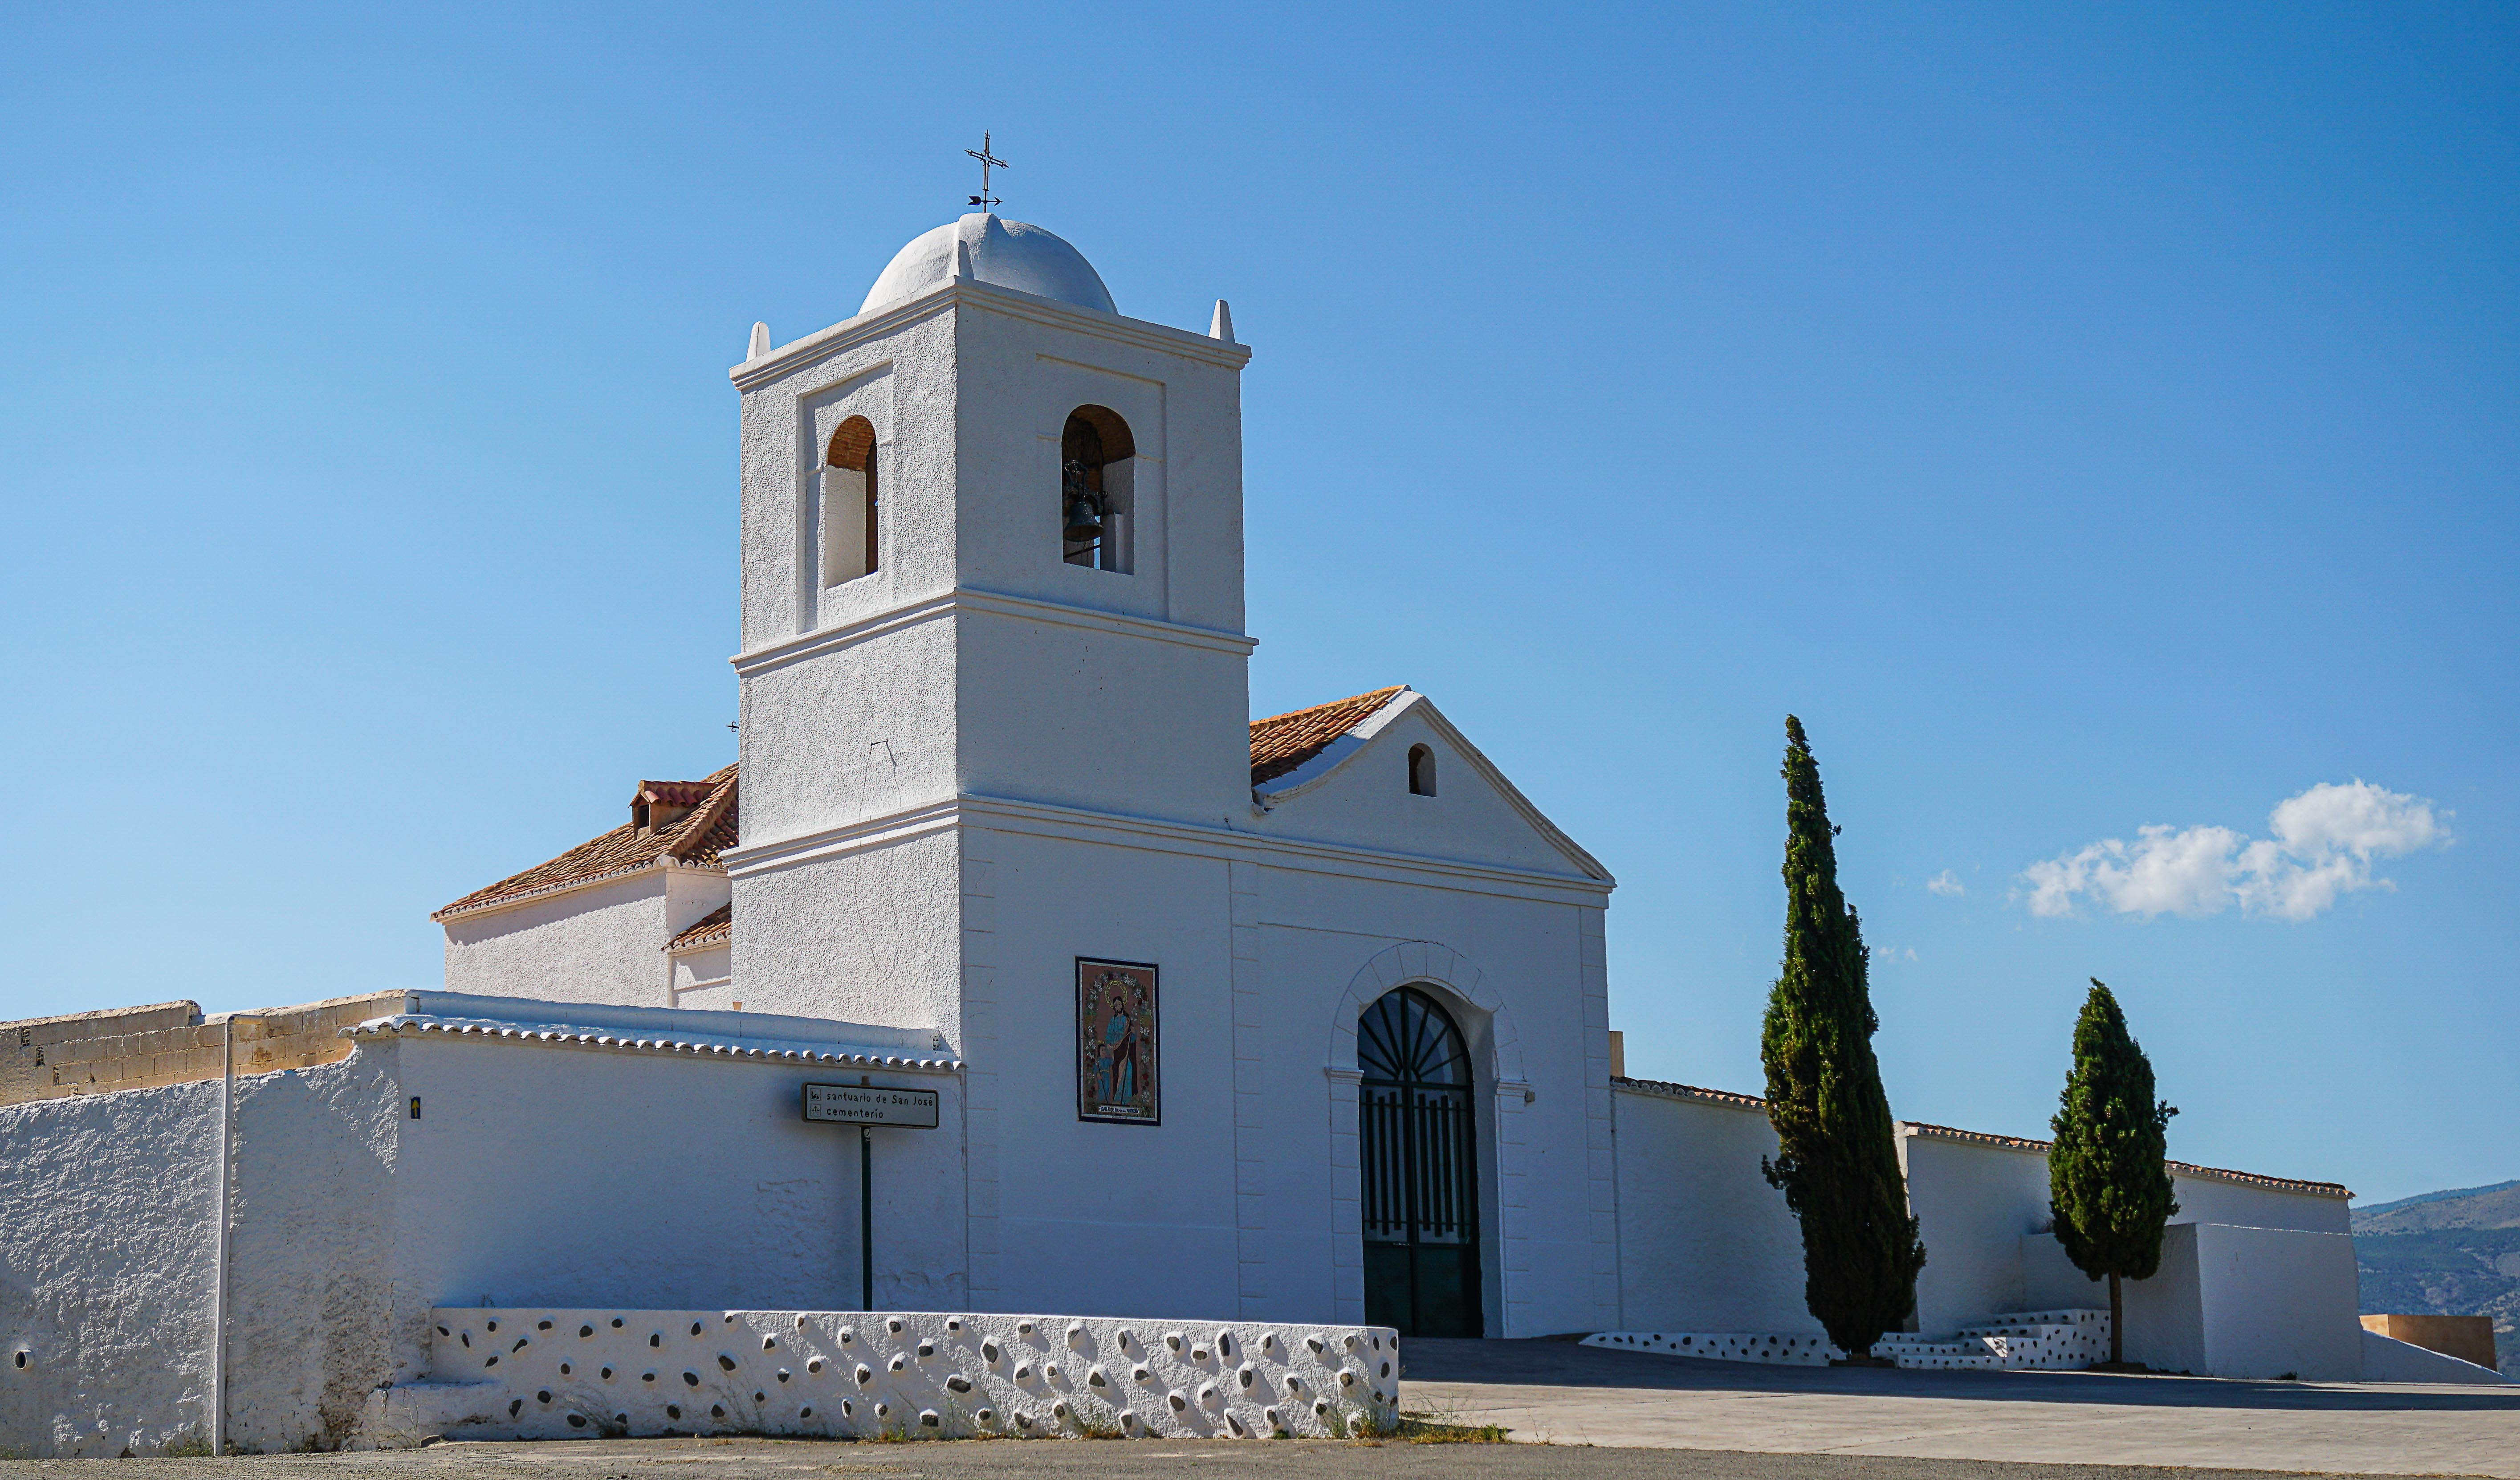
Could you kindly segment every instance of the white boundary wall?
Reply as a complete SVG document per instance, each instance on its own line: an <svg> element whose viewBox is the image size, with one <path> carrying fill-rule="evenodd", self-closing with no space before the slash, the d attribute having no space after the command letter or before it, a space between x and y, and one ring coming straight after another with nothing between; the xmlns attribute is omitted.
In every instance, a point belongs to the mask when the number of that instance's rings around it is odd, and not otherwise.
<svg viewBox="0 0 2520 1480"><path fill-rule="evenodd" d="M1760 1161L1778 1146L1761 1102L1749 1097L1622 1086L1612 1095L1617 1138L1618 1216L1622 1279L1621 1325L1630 1331L1736 1333L1736 1345L1756 1337L1765 1352L1767 1335L1824 1338L1806 1305L1800 1226L1760 1173Z"/></svg>
<svg viewBox="0 0 2520 1480"><path fill-rule="evenodd" d="M1800 1231L1759 1166L1778 1144L1757 1098L1624 1078L1612 1093L1617 1128L1623 1330L1630 1333L1712 1335L1738 1348L1820 1331L1804 1303ZM2353 1380L2361 1376L2357 1284L2343 1190L2173 1166L2178 1213L2158 1277L2127 1284L2128 1357L2169 1370L2236 1377ZM2070 1267L2049 1232L2048 1187L2043 1144L1901 1122L1898 1140L1910 1196L1928 1253L1912 1330L1935 1335L1988 1323L2003 1313L2105 1305L2105 1289Z"/></svg>
<svg viewBox="0 0 2520 1480"><path fill-rule="evenodd" d="M229 1341L231 1443L249 1452L339 1447L361 1432L371 1393L428 1371L432 1306L480 1300L725 1308L748 1299L824 1307L856 1300L859 1269L857 1132L799 1120L799 1086L811 1079L938 1089L944 1130L876 1132L878 1302L937 1293L929 1273L963 1258L959 1074L900 1066L919 1053L900 1042L866 1045L874 1063L800 1062L732 1046L847 1028L745 1014L571 1008L572 1015L631 1023L610 1045L566 1044L545 1033L452 1031L468 1019L434 1013L549 1008L421 992L424 1018L448 1026L365 1037L347 1060L239 1079ZM34 1457L154 1455L205 1442L220 1083L208 1081L0 1106L0 1447ZM666 1020L700 1042L663 1047ZM797 1043L791 1050L850 1054L843 1043Z"/></svg>

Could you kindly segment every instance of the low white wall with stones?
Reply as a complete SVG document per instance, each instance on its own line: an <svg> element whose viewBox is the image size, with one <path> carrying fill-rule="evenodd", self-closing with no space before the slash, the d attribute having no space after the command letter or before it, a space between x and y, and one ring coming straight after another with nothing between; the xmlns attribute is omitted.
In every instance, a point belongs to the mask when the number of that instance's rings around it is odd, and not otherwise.
<svg viewBox="0 0 2520 1480"><path fill-rule="evenodd" d="M1396 1333L1386 1327L913 1312L666 1311L617 1309L451 1308L434 1311L428 1384L378 1393L372 1405L380 1440L408 1443L435 1428L468 1439L749 1433L825 1437L1073 1437L1254 1438L1359 1434L1384 1428L1396 1417L1400 1362Z"/></svg>

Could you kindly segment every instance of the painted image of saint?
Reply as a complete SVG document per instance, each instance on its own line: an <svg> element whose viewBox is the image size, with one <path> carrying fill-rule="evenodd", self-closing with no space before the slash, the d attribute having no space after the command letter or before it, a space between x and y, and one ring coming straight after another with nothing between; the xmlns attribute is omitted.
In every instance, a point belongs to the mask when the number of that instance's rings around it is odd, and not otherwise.
<svg viewBox="0 0 2520 1480"><path fill-rule="evenodd" d="M1103 1027L1103 1048L1099 1063L1101 1100L1106 1104L1124 1103L1136 1098L1138 1079L1136 1060L1137 1035L1121 993L1114 988L1108 995L1108 1015Z"/></svg>
<svg viewBox="0 0 2520 1480"><path fill-rule="evenodd" d="M1155 1078L1155 1000L1151 967L1120 969L1107 963L1079 962L1079 1114L1085 1118L1153 1124L1158 1116Z"/></svg>

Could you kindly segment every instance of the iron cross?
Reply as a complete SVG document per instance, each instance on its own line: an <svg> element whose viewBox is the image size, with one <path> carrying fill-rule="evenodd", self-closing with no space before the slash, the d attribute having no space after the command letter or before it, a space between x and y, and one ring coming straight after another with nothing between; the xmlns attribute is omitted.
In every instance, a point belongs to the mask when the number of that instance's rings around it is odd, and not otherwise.
<svg viewBox="0 0 2520 1480"><path fill-rule="evenodd" d="M1002 202L990 195L989 188L989 172L992 167L1003 168L1011 167L1007 162L994 157L991 151L991 137L985 130L983 146L979 151L966 151L967 155L980 161L982 176L980 194L970 197L968 203L986 212Z"/></svg>

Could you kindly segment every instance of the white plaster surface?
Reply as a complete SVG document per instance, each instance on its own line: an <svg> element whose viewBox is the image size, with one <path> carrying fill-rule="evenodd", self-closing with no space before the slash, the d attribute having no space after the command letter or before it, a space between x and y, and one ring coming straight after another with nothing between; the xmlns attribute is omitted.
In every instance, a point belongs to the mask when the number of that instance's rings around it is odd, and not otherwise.
<svg viewBox="0 0 2520 1480"><path fill-rule="evenodd" d="M2226 1377L2272 1378L2291 1373L2305 1380L2352 1381L2360 1379L2358 1283L2349 1234L2177 1222L2166 1229L2161 1269L2150 1279L2123 1281L2127 1358L2161 1370ZM2051 1233L2022 1238L2022 1263L2034 1297L2081 1303L2105 1298L2106 1284L2087 1278L2067 1261Z"/></svg>
<svg viewBox="0 0 2520 1480"><path fill-rule="evenodd" d="M2350 1233L2350 1202L2345 1196L2299 1192L2280 1188L2173 1171L2173 1190L2180 1209L2173 1217L2173 1223L2222 1224L2240 1227L2344 1234Z"/></svg>
<svg viewBox="0 0 2520 1480"><path fill-rule="evenodd" d="M662 950L671 937L730 899L730 885L721 870L660 866L497 909L462 914L445 920L445 987L451 991L492 996L671 1007L671 964Z"/></svg>
<svg viewBox="0 0 2520 1480"><path fill-rule="evenodd" d="M1411 693L1396 697L1390 714L1331 756L1259 788L1269 810L1251 825L1259 831L1555 875L1607 879L1606 871L1551 825L1421 695ZM1435 750L1440 781L1436 796L1418 795L1408 789L1408 755L1417 743Z"/></svg>
<svg viewBox="0 0 2520 1480"><path fill-rule="evenodd" d="M2073 1299L2032 1292L2025 1282L2020 1254L2022 1237L2049 1224L2049 1186L2046 1156L2041 1152L1903 1133L1898 1142L1908 1181L1911 1207L1929 1255L1917 1281L1916 1330L1945 1331L1995 1313L2044 1306L2085 1306L2093 1303L2088 1293Z"/></svg>
<svg viewBox="0 0 2520 1480"><path fill-rule="evenodd" d="M925 292L952 279L958 269L957 243L962 245L970 272L982 282L1105 313L1118 312L1107 290L1091 264L1070 244L1040 226L1003 219L992 213L974 212L922 234L904 247L877 279L859 312L864 313Z"/></svg>
<svg viewBox="0 0 2520 1480"><path fill-rule="evenodd" d="M1801 1233L1780 1192L1764 1181L1759 1162L1778 1148L1765 1110L1622 1089L1611 1096L1617 1113L1623 1326L1638 1330L1819 1336L1822 1328L1806 1307Z"/></svg>
<svg viewBox="0 0 2520 1480"><path fill-rule="evenodd" d="M941 1129L874 1131L878 1298L920 1305L962 1294L961 1081L917 1029L415 992L412 1011L367 1024L344 1062L240 1079L233 1249L230 1405L232 1442L250 1451L338 1447L378 1421L409 1429L444 1416L423 1397L372 1407L377 1387L426 1372L429 1308L487 1297L567 1304L829 1307L858 1299L859 1143L854 1128L800 1121L802 1084L865 1080L939 1090ZM0 1445L31 1455L151 1453L205 1437L218 1084L209 1081L0 1108L0 1347L28 1361L0 1360Z"/></svg>
<svg viewBox="0 0 2520 1480"><path fill-rule="evenodd" d="M1900 1127L1900 1160L1908 1171L1908 1199L1925 1240L1925 1266L1917 1277L1916 1327L1923 1331L1944 1331L1996 1311L2094 1304L2094 1284L2058 1256L2030 1252L2027 1241L2052 1227L2045 1152L1950 1137L1904 1122ZM2172 1228L2204 1223L2340 1237L2346 1233L2346 1199L2185 1173L2173 1173L2173 1193L2180 1203ZM2223 1308L2223 1319L2244 1319L2256 1300ZM2126 1335L2135 1340L2145 1325L2130 1314ZM2333 1287L2333 1257L2329 1259L2320 1288ZM2285 1240L2271 1240L2265 1248L2292 1248ZM2181 1361L2172 1370L2205 1368Z"/></svg>
<svg viewBox="0 0 2520 1480"><path fill-rule="evenodd" d="M150 1454L206 1439L219 1084L209 1081L0 1108L0 1445L32 1457ZM368 1392L392 1373L386 1336L391 1242L385 1195L397 1141L389 1097L391 1055L361 1054L335 1064L239 1079L231 1357L231 1436L246 1448L330 1447L354 1430Z"/></svg>
<svg viewBox="0 0 2520 1480"><path fill-rule="evenodd" d="M507 1307L442 1309L432 1314L430 1386L493 1384L486 1419L455 1428L458 1438L536 1438L662 1433L754 1433L836 1437L1082 1436L1226 1438L1344 1435L1389 1422L1399 1395L1399 1343L1390 1328L919 1311L668 1310ZM479 1388L467 1386L460 1404L482 1408Z"/></svg>

